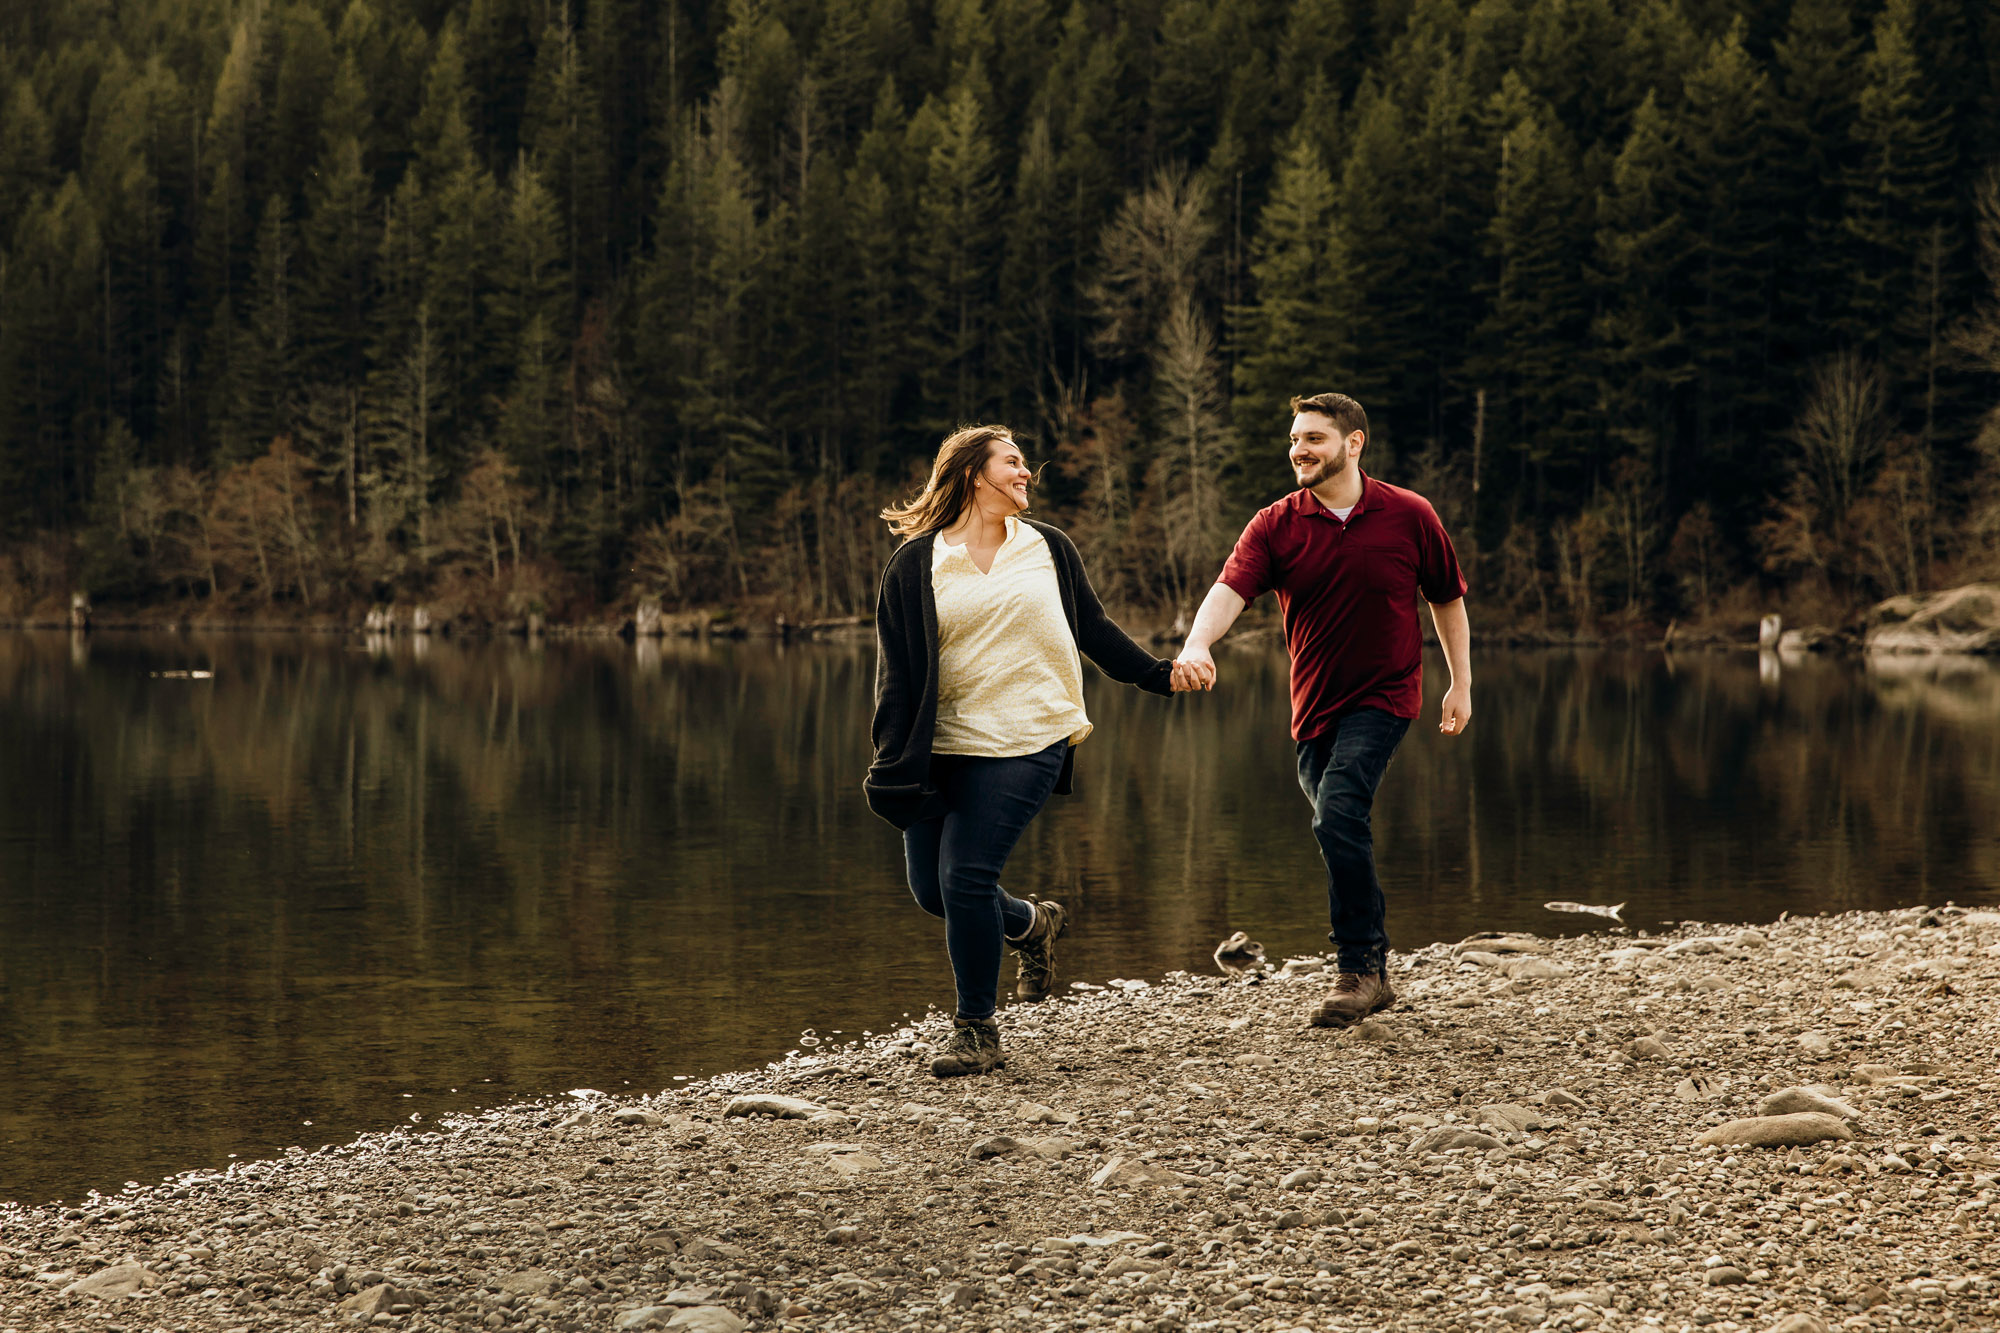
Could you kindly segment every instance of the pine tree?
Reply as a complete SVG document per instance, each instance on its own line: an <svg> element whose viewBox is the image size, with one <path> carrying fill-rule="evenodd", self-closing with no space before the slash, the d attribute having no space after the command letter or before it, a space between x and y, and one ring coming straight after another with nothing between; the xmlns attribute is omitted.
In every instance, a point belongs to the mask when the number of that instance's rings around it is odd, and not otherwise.
<svg viewBox="0 0 2000 1333"><path fill-rule="evenodd" d="M1290 397L1342 382L1352 363L1356 331L1345 297L1351 278L1331 174L1311 139L1299 134L1279 166L1269 201L1262 210L1250 254L1254 299L1233 313L1235 414L1240 427L1236 453L1239 487L1244 499L1262 504L1285 489L1286 469L1281 445Z"/></svg>
<svg viewBox="0 0 2000 1333"><path fill-rule="evenodd" d="M1957 164L1947 114L1929 103L1927 75L1911 42L1917 16L1914 0L1890 0L1874 24L1872 47L1863 61L1852 132L1853 163L1848 177L1844 228L1852 244L1851 298L1840 325L1859 347L1878 356L1918 408L1912 415L1928 438L1934 426L1941 336L1949 313L1943 302L1956 285L1961 261L1953 183Z"/></svg>
<svg viewBox="0 0 2000 1333"><path fill-rule="evenodd" d="M56 527L80 511L88 496L88 469L82 441L98 438L102 416L98 294L103 253L97 217L77 178L73 175L30 205L18 225L0 277L6 305L0 316L0 423L1 512L22 516L37 526Z"/></svg>
<svg viewBox="0 0 2000 1333"><path fill-rule="evenodd" d="M1691 451L1685 459L1726 492L1748 489L1735 464L1754 461L1751 443L1776 426L1770 359L1770 333L1775 259L1772 221L1776 212L1770 190L1771 138L1767 82L1745 48L1745 30L1740 21L1710 48L1703 62L1686 80L1682 138L1694 195L1689 206L1691 303L1688 313L1688 348L1694 370Z"/></svg>
<svg viewBox="0 0 2000 1333"><path fill-rule="evenodd" d="M531 79L536 67L536 29L529 0L470 0L464 24L463 53L468 86L474 91L469 118L474 137L487 151L486 165L496 171L514 160L523 145L520 129Z"/></svg>
<svg viewBox="0 0 2000 1333"><path fill-rule="evenodd" d="M51 128L31 80L24 76L13 80L0 115L0 123L7 128L0 135L0 246L11 241L20 218L36 202L36 197L56 184Z"/></svg>
<svg viewBox="0 0 2000 1333"><path fill-rule="evenodd" d="M968 419L991 408L992 393L985 353L992 321L999 253L997 225L1000 197L995 150L985 130L979 99L970 86L960 86L939 112L937 141L931 149L919 205L919 222L913 255L926 364L921 373L926 411L937 425Z"/></svg>
<svg viewBox="0 0 2000 1333"><path fill-rule="evenodd" d="M277 13L275 40L279 49L272 77L271 108L267 123L271 142L266 150L268 164L261 185L266 197L275 192L284 194L288 208L299 197L309 168L316 158L322 142L321 116L333 93L340 63L332 35L320 13L309 6L287 6Z"/></svg>
<svg viewBox="0 0 2000 1333"><path fill-rule="evenodd" d="M1778 327L1775 340L1781 356L1797 364L1828 350L1828 325L1844 303L1850 250L1843 223L1851 129L1855 111L1853 78L1862 43L1854 31L1853 0L1794 0L1784 34L1773 43L1777 74L1773 105L1775 151L1770 166L1780 262Z"/></svg>
<svg viewBox="0 0 2000 1333"><path fill-rule="evenodd" d="M1676 453L1680 391L1695 375L1682 305L1693 243L1683 209L1690 199L1686 160L1677 132L1656 94L1649 94L1636 113L1631 131L1613 166L1609 184L1598 198L1594 266L1602 287L1601 311L1593 328L1600 358L1599 378L1605 389L1606 426L1613 438L1639 458L1663 462Z"/></svg>
<svg viewBox="0 0 2000 1333"><path fill-rule="evenodd" d="M1591 390L1582 361L1574 353L1590 323L1591 307L1579 260L1584 251L1582 191L1575 151L1548 110L1512 80L1502 93L1502 166L1488 239L1496 278L1492 306L1483 331L1490 358L1483 377L1498 388L1496 409L1491 415L1498 441L1512 448L1531 474L1537 508L1552 486L1576 494L1589 456Z"/></svg>
<svg viewBox="0 0 2000 1333"><path fill-rule="evenodd" d="M237 380L228 407L230 419L227 435L242 451L240 459L262 455L279 435L289 434L293 424L293 393L297 351L294 334L295 249L283 197L275 194L267 198L260 213L253 265L247 280L243 330L231 366Z"/></svg>
<svg viewBox="0 0 2000 1333"><path fill-rule="evenodd" d="M380 212L363 156L363 145L370 136L364 86L351 58L342 61L323 120L322 147L306 191L306 213L301 232L297 333L302 352L318 378L343 386L358 385L365 372L369 332L369 311Z"/></svg>
<svg viewBox="0 0 2000 1333"><path fill-rule="evenodd" d="M611 178L599 98L565 8L542 32L522 133L535 164L559 205L566 246L566 267L572 282L572 304L580 306L582 295L602 277L608 258L609 232L607 228Z"/></svg>
<svg viewBox="0 0 2000 1333"><path fill-rule="evenodd" d="M1067 362L1057 351L1066 255L1062 232L1065 211L1056 156L1048 120L1038 116L1027 132L1018 162L1008 222L1004 229L1005 256L1000 285L1004 305L1002 324L1010 335L1010 379L1036 403L1046 425L1049 415L1046 406L1060 396L1060 381Z"/></svg>

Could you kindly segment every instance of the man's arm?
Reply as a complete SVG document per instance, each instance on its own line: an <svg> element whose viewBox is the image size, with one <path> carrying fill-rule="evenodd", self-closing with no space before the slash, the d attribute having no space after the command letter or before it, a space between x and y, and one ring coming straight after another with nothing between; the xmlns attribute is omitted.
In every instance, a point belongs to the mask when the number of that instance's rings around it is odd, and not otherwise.
<svg viewBox="0 0 2000 1333"><path fill-rule="evenodd" d="M1430 604L1440 644L1445 655L1451 679L1443 699L1439 731L1448 736L1457 736L1464 732L1472 717L1469 619L1462 596L1449 602Z"/></svg>
<svg viewBox="0 0 2000 1333"><path fill-rule="evenodd" d="M1183 690L1211 689L1215 679L1215 668L1210 649L1230 628L1248 603L1226 584L1218 582L1210 589L1198 611L1191 629L1173 669L1176 687Z"/></svg>

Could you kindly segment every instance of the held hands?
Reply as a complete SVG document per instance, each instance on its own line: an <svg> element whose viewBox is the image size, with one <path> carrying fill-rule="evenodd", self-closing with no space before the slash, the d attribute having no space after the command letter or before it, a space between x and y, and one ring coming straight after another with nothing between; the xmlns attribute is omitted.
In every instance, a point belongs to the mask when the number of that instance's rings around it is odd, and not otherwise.
<svg viewBox="0 0 2000 1333"><path fill-rule="evenodd" d="M1187 645L1172 666L1172 690L1178 692L1204 691L1213 689L1216 676L1215 664L1207 649Z"/></svg>
<svg viewBox="0 0 2000 1333"><path fill-rule="evenodd" d="M1446 736L1455 737L1463 734L1471 721L1472 711L1469 688L1453 684L1443 696L1439 731Z"/></svg>

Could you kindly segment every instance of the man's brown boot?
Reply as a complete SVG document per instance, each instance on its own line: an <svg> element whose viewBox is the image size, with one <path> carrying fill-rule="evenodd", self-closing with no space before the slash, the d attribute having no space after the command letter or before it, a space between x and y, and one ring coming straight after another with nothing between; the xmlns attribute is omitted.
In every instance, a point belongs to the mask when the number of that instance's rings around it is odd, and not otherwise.
<svg viewBox="0 0 2000 1333"><path fill-rule="evenodd" d="M1316 1007L1310 1018L1312 1026L1338 1028L1347 1027L1372 1014L1388 1008L1395 1002L1396 996L1384 972L1343 972L1338 973L1333 992Z"/></svg>

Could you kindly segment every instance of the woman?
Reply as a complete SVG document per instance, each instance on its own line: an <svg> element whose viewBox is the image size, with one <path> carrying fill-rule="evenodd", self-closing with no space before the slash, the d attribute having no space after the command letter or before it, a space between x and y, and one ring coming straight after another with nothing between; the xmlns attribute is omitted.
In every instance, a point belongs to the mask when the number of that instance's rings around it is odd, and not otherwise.
<svg viewBox="0 0 2000 1333"><path fill-rule="evenodd" d="M908 884L920 907L945 921L957 1003L951 1040L931 1066L938 1077L983 1073L1005 1064L995 1013L1002 942L1019 953L1018 999L1038 1002L1050 992L1056 943L1068 926L1062 904L1015 899L1000 886L999 875L1015 843L1052 792L1070 792L1074 747L1089 736L1078 648L1112 679L1164 695L1171 692L1172 666L1141 649L1103 612L1071 541L1057 528L1023 519L1033 475L1006 427L972 425L945 439L921 494L881 513L904 543L888 560L879 596L877 698L873 724L874 758L863 786L872 809L904 832Z"/></svg>

